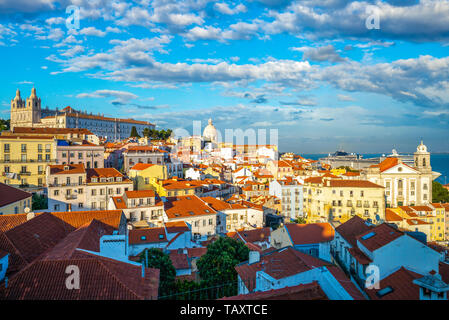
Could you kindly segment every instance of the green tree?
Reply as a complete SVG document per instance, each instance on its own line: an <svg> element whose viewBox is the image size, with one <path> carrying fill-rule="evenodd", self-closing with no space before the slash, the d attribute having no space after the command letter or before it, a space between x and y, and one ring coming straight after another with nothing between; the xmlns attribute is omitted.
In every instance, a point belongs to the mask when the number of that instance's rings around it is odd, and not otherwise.
<svg viewBox="0 0 449 320"><path fill-rule="evenodd" d="M143 251L140 256L140 260L141 262L146 260L145 267L160 269L159 296L170 295L175 289L175 285L176 269L174 268L169 256L158 249L152 248Z"/></svg>
<svg viewBox="0 0 449 320"><path fill-rule="evenodd" d="M143 136L145 137L149 137L150 129L148 128L144 128L142 134L143 132Z"/></svg>
<svg viewBox="0 0 449 320"><path fill-rule="evenodd" d="M302 217L297 217L294 221L295 223L300 224L306 224L306 220Z"/></svg>
<svg viewBox="0 0 449 320"><path fill-rule="evenodd" d="M237 273L234 268L238 264L249 259L249 249L243 243L227 237L220 237L219 239L207 246L207 253L198 260L197 265L201 279L208 285L218 285L226 283L235 283L235 291L237 288ZM233 292L235 295L236 291Z"/></svg>
<svg viewBox="0 0 449 320"><path fill-rule="evenodd" d="M10 119L6 120L2 119L0 119L0 132L2 131L6 131L10 130Z"/></svg>
<svg viewBox="0 0 449 320"><path fill-rule="evenodd" d="M140 138L140 135L139 135L135 126L133 126L131 130L130 137L135 137Z"/></svg>
<svg viewBox="0 0 449 320"><path fill-rule="evenodd" d="M436 181L433 181L432 184L432 198L433 202L438 203L440 202L447 203L449 202L449 191L442 186L443 185Z"/></svg>
<svg viewBox="0 0 449 320"><path fill-rule="evenodd" d="M48 199L43 195L38 195L36 192L32 197L32 210L36 210L47 209L48 207Z"/></svg>

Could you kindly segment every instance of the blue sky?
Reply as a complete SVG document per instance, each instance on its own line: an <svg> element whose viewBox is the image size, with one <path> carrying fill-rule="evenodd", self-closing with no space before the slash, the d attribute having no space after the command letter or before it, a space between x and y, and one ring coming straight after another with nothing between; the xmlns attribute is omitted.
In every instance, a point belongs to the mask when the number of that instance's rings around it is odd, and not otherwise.
<svg viewBox="0 0 449 320"><path fill-rule="evenodd" d="M183 128L192 131L192 121L199 120L205 125L209 116L223 133L226 128L279 129L279 150L303 153L328 153L341 146L348 151L366 153L389 152L393 147L402 152L413 152L422 137L432 152L449 152L449 0L392 0L388 1L312 0L274 0L226 1L190 0L185 1L147 0L123 1L117 0L4 0L0 2L0 66L1 70L0 103L0 117L9 118L10 101L18 87L26 97L34 84L44 106L63 108L68 105L76 109L113 116L130 117L154 122L161 128ZM80 29L69 29L66 23L70 15L65 9L72 4L80 10ZM379 28L367 28L366 21L373 23L379 21Z"/></svg>

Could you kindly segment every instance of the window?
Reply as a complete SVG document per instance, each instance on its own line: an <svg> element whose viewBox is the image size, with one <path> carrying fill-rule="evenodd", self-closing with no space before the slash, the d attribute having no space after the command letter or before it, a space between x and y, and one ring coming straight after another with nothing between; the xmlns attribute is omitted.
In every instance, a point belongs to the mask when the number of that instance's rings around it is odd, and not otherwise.
<svg viewBox="0 0 449 320"><path fill-rule="evenodd" d="M91 208L94 209L96 208L96 202L92 202L91 204Z"/></svg>
<svg viewBox="0 0 449 320"><path fill-rule="evenodd" d="M92 189L91 191L91 195L94 196L96 195L96 189Z"/></svg>
<svg viewBox="0 0 449 320"><path fill-rule="evenodd" d="M4 152L6 153L10 152L10 144L4 144Z"/></svg>
<svg viewBox="0 0 449 320"><path fill-rule="evenodd" d="M25 144L21 144L21 152L27 152L27 145Z"/></svg>

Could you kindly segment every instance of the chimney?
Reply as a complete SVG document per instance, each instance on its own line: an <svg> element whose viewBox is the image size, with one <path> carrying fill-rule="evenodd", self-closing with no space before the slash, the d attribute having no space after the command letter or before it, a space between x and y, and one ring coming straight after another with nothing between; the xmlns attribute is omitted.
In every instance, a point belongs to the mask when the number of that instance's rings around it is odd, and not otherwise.
<svg viewBox="0 0 449 320"><path fill-rule="evenodd" d="M249 254L249 264L251 264L256 263L260 261L260 253L257 251L250 251Z"/></svg>

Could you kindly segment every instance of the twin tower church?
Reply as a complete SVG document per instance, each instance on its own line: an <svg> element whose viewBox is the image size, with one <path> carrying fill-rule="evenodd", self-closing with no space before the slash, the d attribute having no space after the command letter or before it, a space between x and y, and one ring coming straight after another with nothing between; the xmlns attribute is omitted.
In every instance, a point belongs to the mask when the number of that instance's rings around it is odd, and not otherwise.
<svg viewBox="0 0 449 320"><path fill-rule="evenodd" d="M89 130L96 135L107 140L122 140L129 137L133 126L135 126L139 134L143 135L144 128L155 129L155 124L145 121L107 117L101 114L94 114L75 110L69 106L61 110L41 109L41 98L37 97L36 89L32 88L30 96L24 100L21 96L20 90L17 89L15 98L11 100L11 131L16 127L56 128L84 128Z"/></svg>

